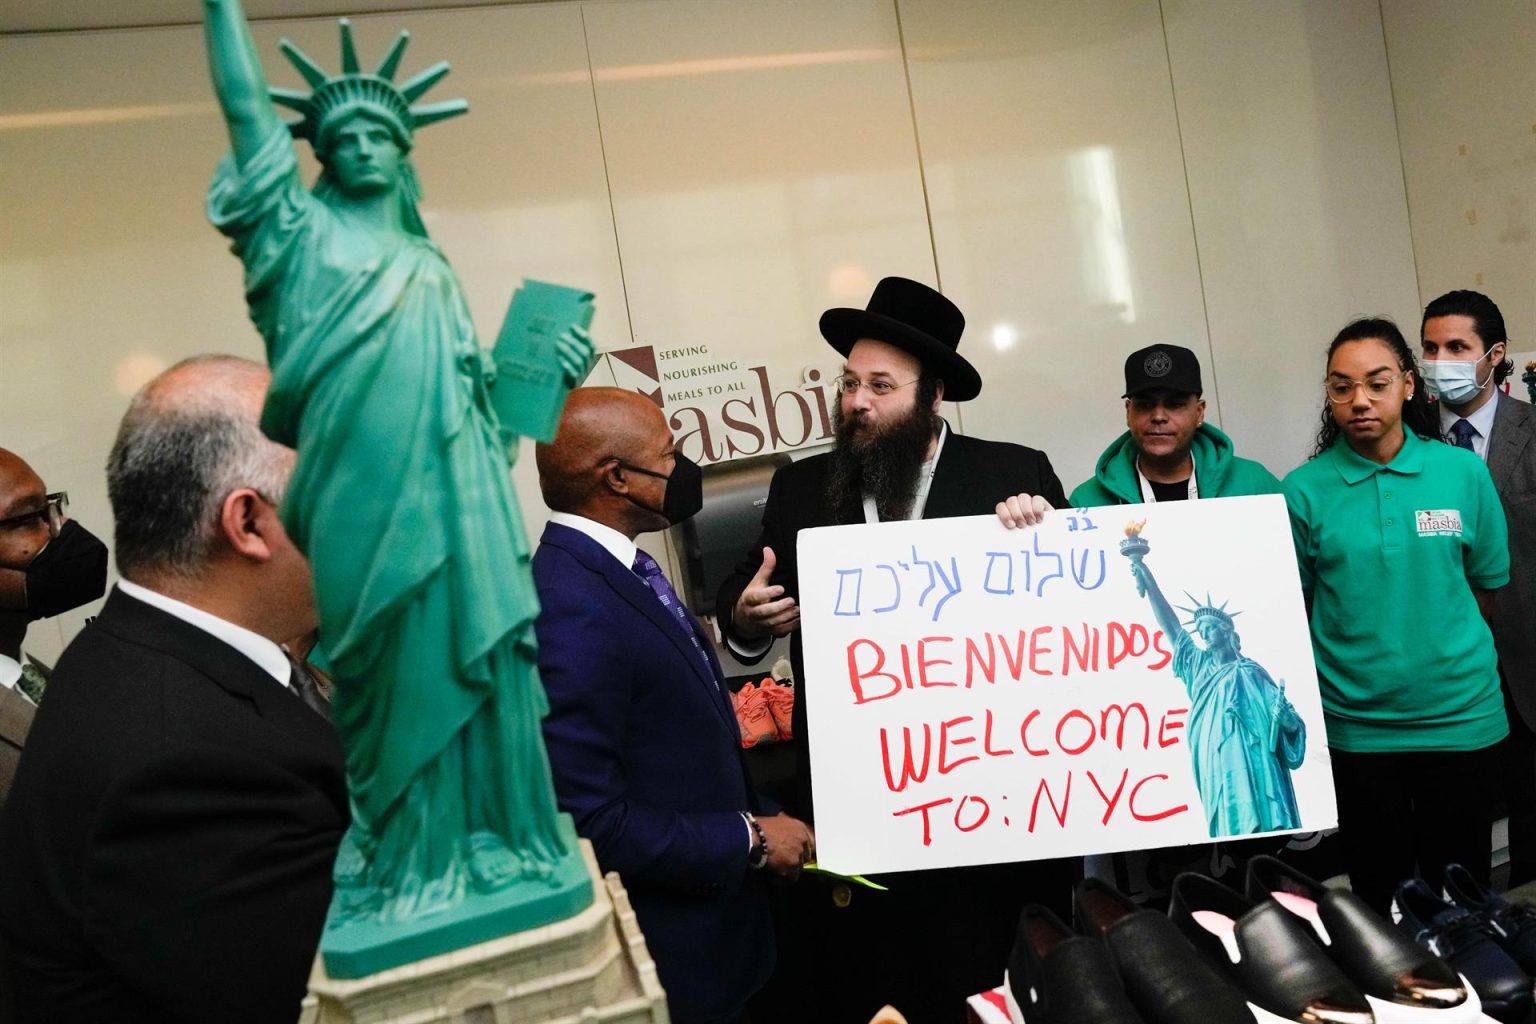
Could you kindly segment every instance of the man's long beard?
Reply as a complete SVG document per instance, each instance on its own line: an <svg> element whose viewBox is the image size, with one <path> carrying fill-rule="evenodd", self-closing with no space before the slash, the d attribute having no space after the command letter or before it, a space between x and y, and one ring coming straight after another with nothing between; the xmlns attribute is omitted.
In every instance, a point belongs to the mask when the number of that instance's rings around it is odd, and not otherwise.
<svg viewBox="0 0 1536 1024"><path fill-rule="evenodd" d="M931 443L939 429L939 415L931 408L916 404L906 415L875 428L861 417L845 415L840 402L835 415L836 441L825 496L841 521L861 521L864 496L873 496L881 521L904 520L911 512L921 470Z"/></svg>

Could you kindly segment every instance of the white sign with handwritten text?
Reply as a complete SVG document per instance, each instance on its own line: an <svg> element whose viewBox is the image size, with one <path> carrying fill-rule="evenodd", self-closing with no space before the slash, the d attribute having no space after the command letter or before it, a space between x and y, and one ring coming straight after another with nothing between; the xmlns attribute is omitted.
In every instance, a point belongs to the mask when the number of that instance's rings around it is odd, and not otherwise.
<svg viewBox="0 0 1536 1024"><path fill-rule="evenodd" d="M1023 860L1185 844L1221 837L1317 830L1337 825L1329 758L1306 620L1283 498L1263 496L1052 512L1038 528L1009 531L991 516L812 529L798 537L802 623L819 860L838 872L877 872Z"/></svg>

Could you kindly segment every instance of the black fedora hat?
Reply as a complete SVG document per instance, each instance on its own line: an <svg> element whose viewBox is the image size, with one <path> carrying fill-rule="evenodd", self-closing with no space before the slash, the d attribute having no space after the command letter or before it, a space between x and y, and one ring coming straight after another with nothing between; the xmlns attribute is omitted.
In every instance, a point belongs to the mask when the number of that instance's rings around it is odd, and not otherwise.
<svg viewBox="0 0 1536 1024"><path fill-rule="evenodd" d="M820 320L820 331L834 349L846 358L857 341L866 338L887 342L915 356L923 363L926 372L943 380L946 399L959 402L975 398L981 390L981 378L973 366L956 352L965 322L960 310L939 292L919 282L897 277L886 277L877 284L866 309L836 308L825 311Z"/></svg>

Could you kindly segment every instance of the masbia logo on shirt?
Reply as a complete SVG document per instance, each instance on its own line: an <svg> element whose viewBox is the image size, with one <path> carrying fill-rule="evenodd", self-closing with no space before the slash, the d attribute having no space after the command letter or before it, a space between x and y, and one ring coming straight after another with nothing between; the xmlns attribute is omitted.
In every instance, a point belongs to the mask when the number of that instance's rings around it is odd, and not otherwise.
<svg viewBox="0 0 1536 1024"><path fill-rule="evenodd" d="M1421 537L1442 536L1461 536L1463 531L1461 513L1456 509L1438 509L1434 510L1416 510L1415 517L1417 534Z"/></svg>

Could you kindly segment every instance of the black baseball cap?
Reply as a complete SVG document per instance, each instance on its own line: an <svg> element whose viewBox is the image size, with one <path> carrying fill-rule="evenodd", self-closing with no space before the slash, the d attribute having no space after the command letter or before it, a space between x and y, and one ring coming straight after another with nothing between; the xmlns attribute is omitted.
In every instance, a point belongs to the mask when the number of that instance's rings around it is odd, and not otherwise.
<svg viewBox="0 0 1536 1024"><path fill-rule="evenodd" d="M1200 367L1196 354L1187 348L1171 345L1155 345L1135 351L1127 357L1125 364L1125 391L1123 397L1127 398L1153 390L1163 390L1200 396L1202 392Z"/></svg>

